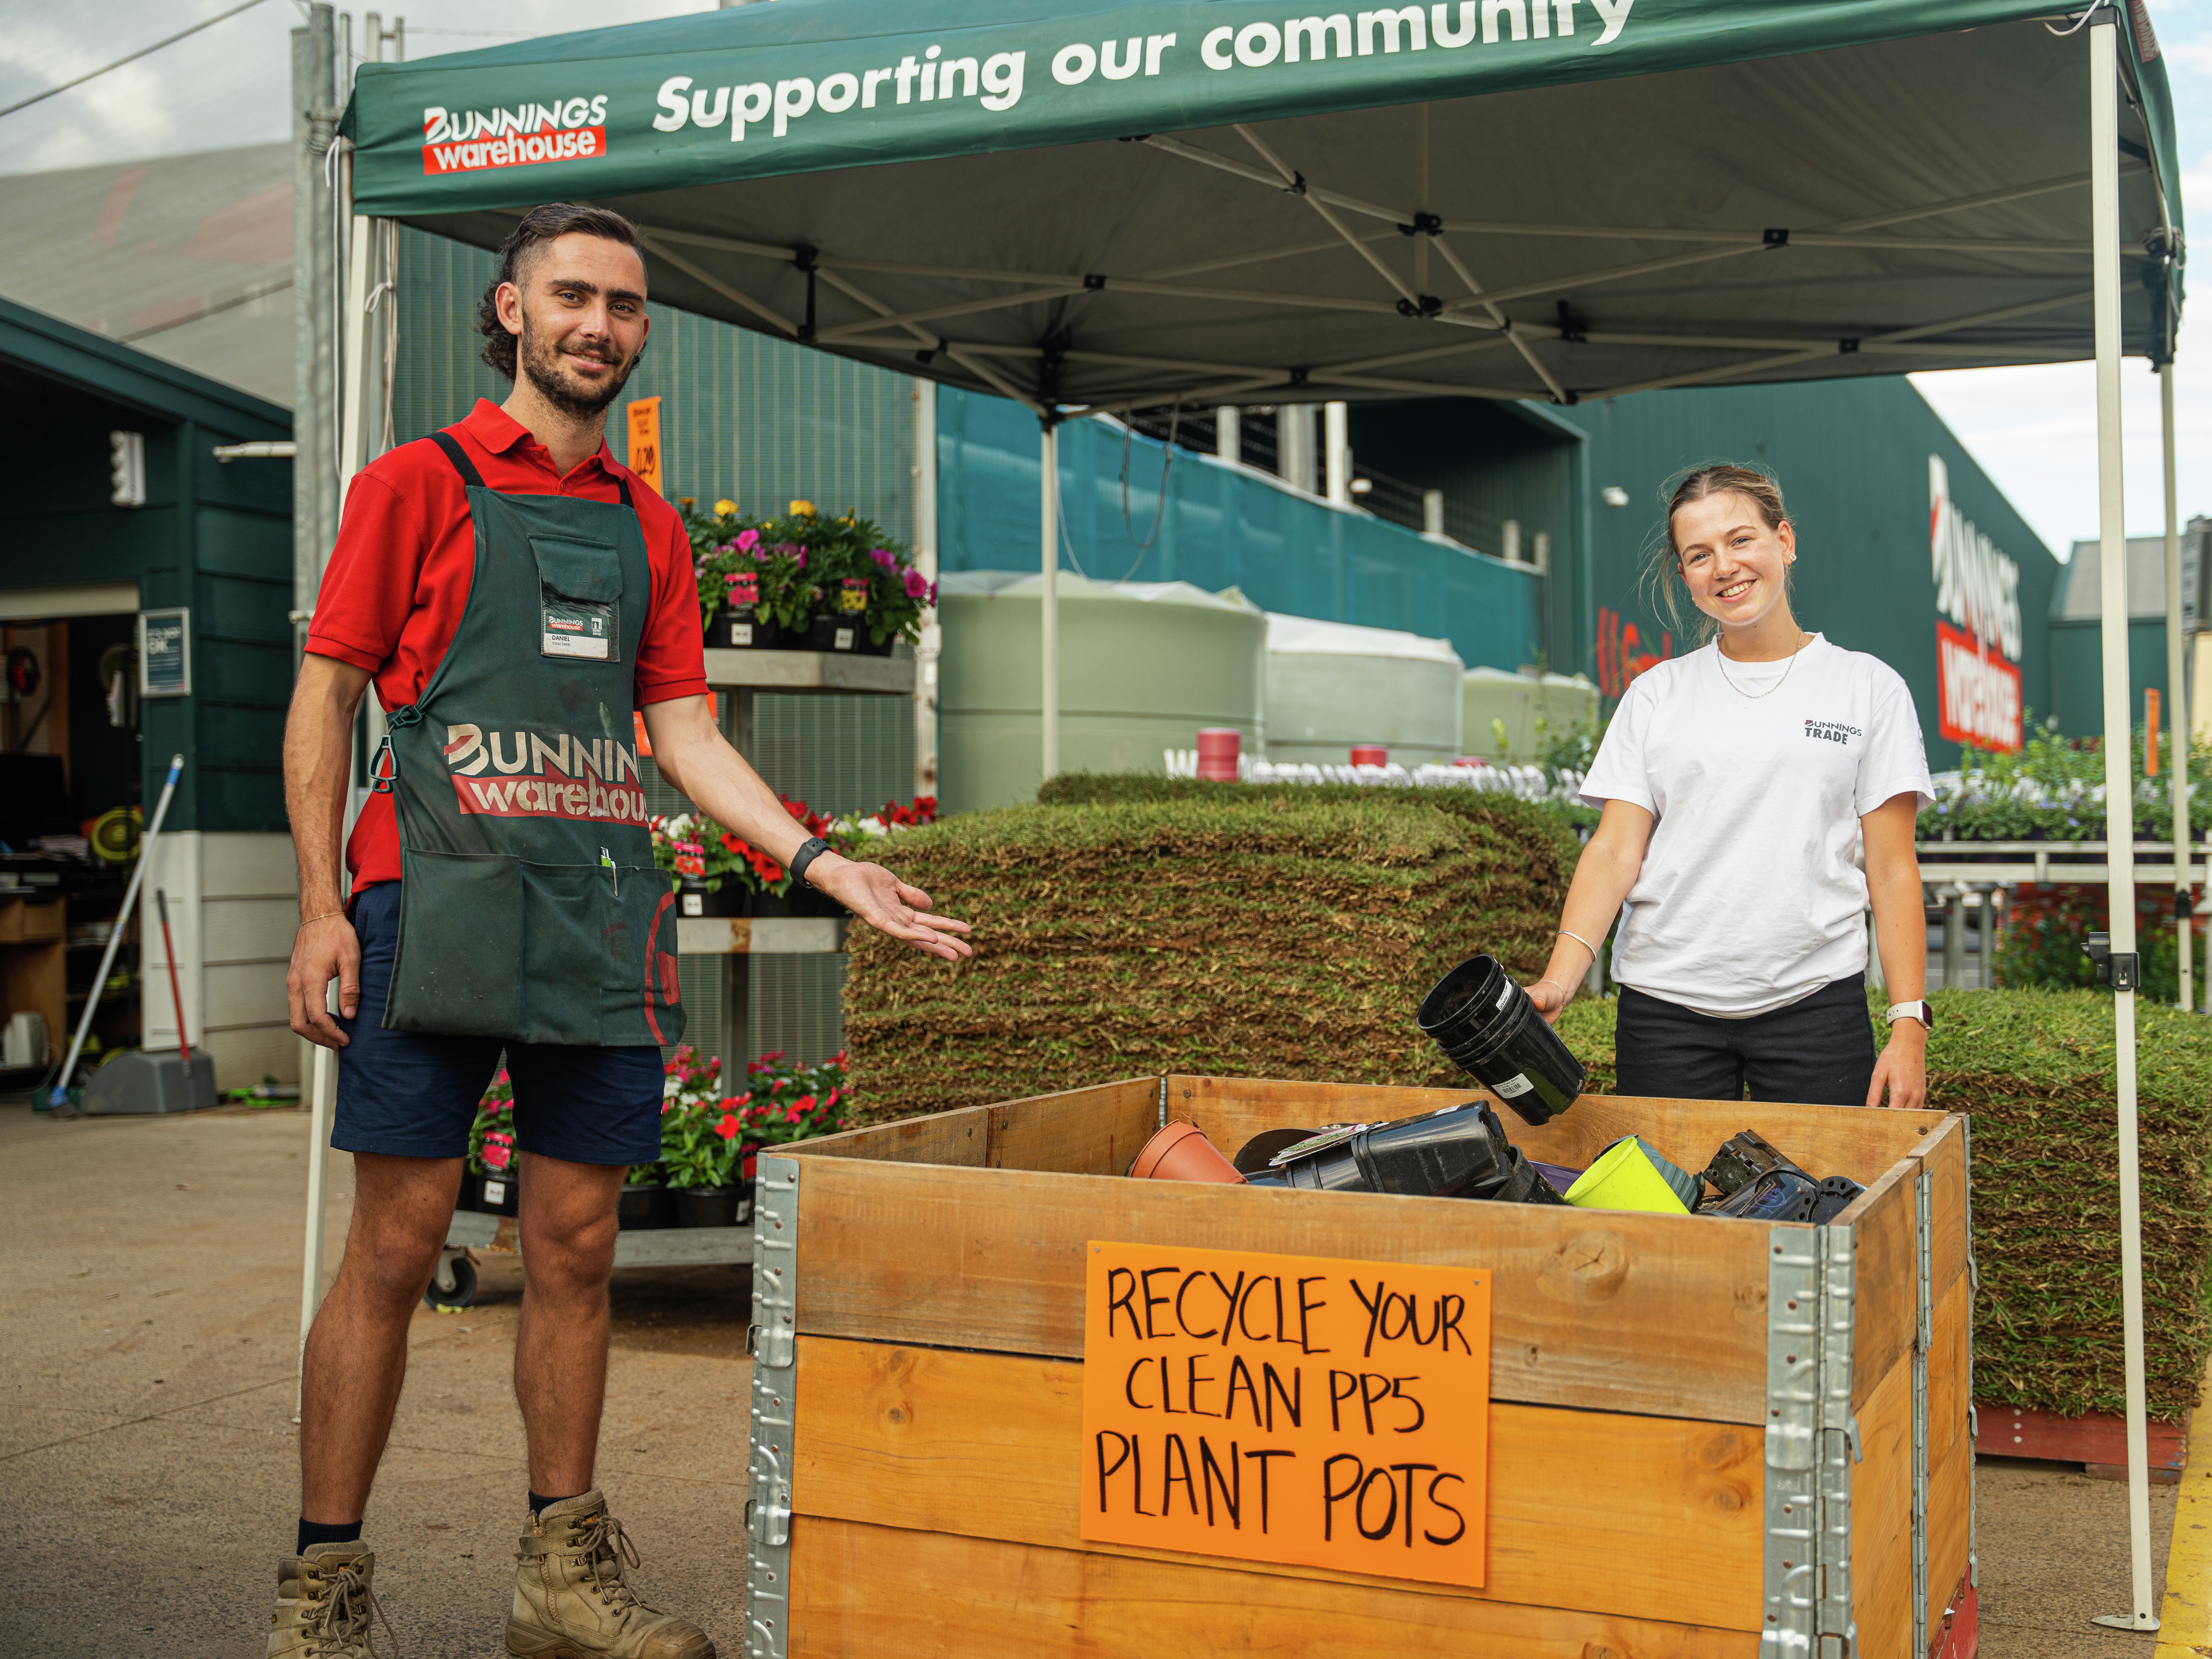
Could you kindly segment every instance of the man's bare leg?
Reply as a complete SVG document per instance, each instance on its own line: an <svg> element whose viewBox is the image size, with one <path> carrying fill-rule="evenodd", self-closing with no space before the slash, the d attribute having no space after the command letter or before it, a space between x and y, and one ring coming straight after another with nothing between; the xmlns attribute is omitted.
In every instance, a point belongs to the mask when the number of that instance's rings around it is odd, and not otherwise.
<svg viewBox="0 0 2212 1659"><path fill-rule="evenodd" d="M627 1166L586 1165L526 1152L521 1156L520 1232L526 1268L525 1290L515 1351L514 1388L526 1431L532 1491L550 1498L577 1495L591 1490L604 1401L610 1324L608 1285L617 1231L617 1209Z"/></svg>
<svg viewBox="0 0 2212 1659"><path fill-rule="evenodd" d="M434 1267L458 1194L463 1160L355 1154L356 1204L337 1278L316 1318L306 1347L301 1403L302 1517L311 1522L341 1525L360 1521L389 1434L406 1370L408 1326Z"/></svg>

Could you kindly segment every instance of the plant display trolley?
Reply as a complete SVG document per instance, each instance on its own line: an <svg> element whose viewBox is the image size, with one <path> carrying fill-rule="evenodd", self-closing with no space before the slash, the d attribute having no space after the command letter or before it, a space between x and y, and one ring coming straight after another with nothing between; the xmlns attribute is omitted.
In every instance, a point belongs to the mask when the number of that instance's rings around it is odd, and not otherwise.
<svg viewBox="0 0 2212 1659"><path fill-rule="evenodd" d="M1227 1149L1267 1128L1403 1117L1468 1099L1467 1092L1167 1076L946 1113L805 1143L761 1157L757 1206L749 1647L751 1655L1103 1656L1261 1651L1386 1656L1921 1656L1972 1649L1969 1125L1953 1114L1589 1097L1540 1129L1500 1114L1531 1158L1578 1166L1632 1132L1692 1169L1732 1133L1752 1127L1809 1168L1862 1182L1867 1192L1825 1227L1364 1194L1271 1191L1121 1178L1157 1126L1187 1118ZM1092 1541L1081 1525L1094 1449L1085 1431L1087 1254L1100 1242L1484 1270L1492 1283L1486 1559L1480 1588Z"/></svg>
<svg viewBox="0 0 2212 1659"><path fill-rule="evenodd" d="M755 759L754 702L757 694L912 696L916 665L910 659L857 654L771 650L710 649L705 653L709 686L731 696L732 742L749 760ZM678 951L686 956L719 956L724 963L720 992L724 1015L723 1077L740 1077L750 1056L745 1020L751 959L757 956L842 953L848 924L843 917L689 917L678 920ZM750 1229L742 1224L733 1228L665 1229L625 1231L617 1240L615 1267L732 1264L752 1259ZM513 1219L471 1211L455 1211L428 1294L430 1302L448 1306L469 1306L477 1285L471 1251L520 1255L519 1231Z"/></svg>

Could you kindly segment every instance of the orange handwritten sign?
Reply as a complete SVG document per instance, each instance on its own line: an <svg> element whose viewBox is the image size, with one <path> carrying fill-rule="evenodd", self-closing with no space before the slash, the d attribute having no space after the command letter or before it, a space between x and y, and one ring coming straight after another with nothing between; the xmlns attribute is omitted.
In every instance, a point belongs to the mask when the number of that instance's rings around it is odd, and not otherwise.
<svg viewBox="0 0 2212 1659"><path fill-rule="evenodd" d="M1485 1583L1491 1274L1479 1270L1091 1242L1087 1266L1081 1536L1088 1540L1477 1587Z"/></svg>
<svg viewBox="0 0 2212 1659"><path fill-rule="evenodd" d="M626 407L628 430L628 464L631 471L658 494L665 495L662 484L659 415L660 398L657 396L633 400Z"/></svg>

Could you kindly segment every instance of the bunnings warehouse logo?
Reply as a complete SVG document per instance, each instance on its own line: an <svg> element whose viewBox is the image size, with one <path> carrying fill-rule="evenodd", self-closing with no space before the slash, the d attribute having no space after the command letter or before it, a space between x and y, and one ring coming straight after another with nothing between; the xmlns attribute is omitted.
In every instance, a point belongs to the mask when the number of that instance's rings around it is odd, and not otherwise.
<svg viewBox="0 0 2212 1659"><path fill-rule="evenodd" d="M607 149L605 121L607 94L589 97L576 96L549 104L524 103L510 109L451 112L440 106L424 109L423 166L428 176L605 155Z"/></svg>
<svg viewBox="0 0 2212 1659"><path fill-rule="evenodd" d="M1936 586L1937 611L1950 622L1937 622L1938 733L1948 740L2010 751L2021 747L2021 675L2015 666L2023 651L2018 566L1960 512L1951 497L1945 460L1929 455L1931 578Z"/></svg>
<svg viewBox="0 0 2212 1659"><path fill-rule="evenodd" d="M463 814L544 817L644 824L647 815L646 796L638 783L637 751L611 738L586 738L564 732L551 739L537 732L489 732L476 724L448 725L444 750Z"/></svg>

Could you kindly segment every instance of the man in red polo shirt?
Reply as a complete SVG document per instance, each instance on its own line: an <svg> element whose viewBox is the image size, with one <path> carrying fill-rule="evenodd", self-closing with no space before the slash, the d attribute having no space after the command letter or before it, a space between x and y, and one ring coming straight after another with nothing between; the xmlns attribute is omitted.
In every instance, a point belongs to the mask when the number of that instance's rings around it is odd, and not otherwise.
<svg viewBox="0 0 2212 1659"><path fill-rule="evenodd" d="M667 881L653 867L629 714L641 708L660 776L700 808L883 931L947 959L969 955L965 923L929 915L927 895L810 838L716 728L709 712L690 545L677 514L605 450L604 419L647 343L646 273L633 227L605 210L558 204L533 210L508 238L479 313L487 362L515 381L503 405L482 402L457 426L386 454L356 477L310 632L285 739L288 803L300 862L302 920L288 976L293 1030L339 1054L333 1145L355 1154L356 1203L344 1258L306 1346L301 1421L302 1500L295 1552L283 1563L267 1653L364 1656L377 1606L361 1521L402 1389L409 1322L434 1267L457 1194L474 1110L503 1051L514 1086L521 1240L528 1267L514 1375L528 1443L530 1493L506 1646L544 1659L713 1659L714 1645L695 1625L643 1605L624 1577L626 1537L592 1480L604 1391L617 1194L628 1165L658 1159L663 1044L681 1034ZM373 793L339 859L354 715L372 679L390 726Z"/></svg>

